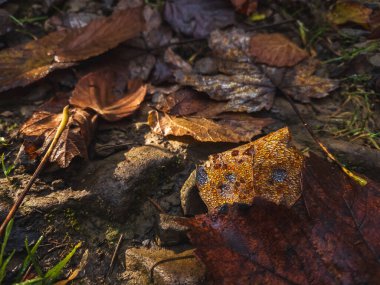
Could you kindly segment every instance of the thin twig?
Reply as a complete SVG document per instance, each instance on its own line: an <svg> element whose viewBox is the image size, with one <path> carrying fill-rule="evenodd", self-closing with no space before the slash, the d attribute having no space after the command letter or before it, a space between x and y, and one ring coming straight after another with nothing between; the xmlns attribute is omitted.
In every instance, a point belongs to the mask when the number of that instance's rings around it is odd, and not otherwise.
<svg viewBox="0 0 380 285"><path fill-rule="evenodd" d="M31 188L39 174L47 162L62 133L66 126L69 118L69 106L66 106L63 110L61 123L58 127L55 135L48 149L39 164L33 175L24 189L13 205L4 221L2 223L0 229L0 237L2 236L8 223L14 216L16 212L22 203L28 192Z"/></svg>
<svg viewBox="0 0 380 285"><path fill-rule="evenodd" d="M282 93L286 98L292 107L294 111L298 117L302 122L304 126L310 135L313 139L319 146L326 155L341 168L344 173L345 173L356 182L360 185L363 186L367 185L367 180L354 173L349 170L337 159L335 157L327 148L317 137L312 130L308 124L304 119L300 113L297 107L292 100L289 95L284 92L282 92Z"/></svg>
<svg viewBox="0 0 380 285"><path fill-rule="evenodd" d="M120 247L123 240L124 235L122 234L121 234L118 241L113 254L108 270L106 274L106 276L107 276L112 273L113 268L115 263L116 257Z"/></svg>
<svg viewBox="0 0 380 285"><path fill-rule="evenodd" d="M163 214L165 214L166 213L158 203L149 197L148 198L148 199L153 206L154 206L157 211Z"/></svg>

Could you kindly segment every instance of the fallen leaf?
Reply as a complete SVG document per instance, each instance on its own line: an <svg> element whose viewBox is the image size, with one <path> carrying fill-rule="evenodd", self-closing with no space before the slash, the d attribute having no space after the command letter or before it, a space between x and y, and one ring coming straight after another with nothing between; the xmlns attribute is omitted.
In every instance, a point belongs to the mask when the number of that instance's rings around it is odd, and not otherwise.
<svg viewBox="0 0 380 285"><path fill-rule="evenodd" d="M290 67L295 65L301 61L308 57L308 53L304 50L300 48L286 37L284 35L277 33L273 33L271 34L257 34L251 37L250 42L250 54L255 57L255 60L260 63L278 67Z"/></svg>
<svg viewBox="0 0 380 285"><path fill-rule="evenodd" d="M77 108L72 108L70 111L70 117L66 127L61 135L59 140L50 157L50 161L56 163L62 168L68 167L71 161L76 157L88 158L87 147L91 140L95 122L97 117L84 110ZM26 143L30 148L30 144L35 145L37 149L36 153L41 156L49 146L55 134L57 128L61 121L62 117L61 112L64 106L68 104L67 95L59 96L50 101L45 104L36 112L32 116L20 129L20 133L23 137ZM33 152L31 156L36 155Z"/></svg>
<svg viewBox="0 0 380 285"><path fill-rule="evenodd" d="M223 60L225 61L216 61L215 65L222 74L214 75L202 75L193 73L185 74L181 72L176 72L176 79L178 83L187 86L191 86L197 90L208 94L212 99L226 102L225 110L236 112L255 112L264 109L269 110L272 106L275 93L275 87L267 76L257 67L249 63L241 63Z"/></svg>
<svg viewBox="0 0 380 285"><path fill-rule="evenodd" d="M305 158L305 166L302 172L302 197L290 208L259 198L254 199L252 206L248 206L236 204L223 207L209 214L197 216L182 224L189 227L189 236L192 243L196 248L196 254L206 266L210 281L214 284L358 284L377 284L380 279L380 266L379 262L380 250L380 211L380 185L370 181L367 186L361 187L344 174L337 166L312 154L309 158Z"/></svg>
<svg viewBox="0 0 380 285"><path fill-rule="evenodd" d="M90 73L79 80L74 90L70 99L70 103L75 106L85 109L88 108L93 110L105 119L109 121L116 121L131 115L140 105L146 94L146 86L140 80L134 80L128 81L126 77L123 73L108 69L102 70Z"/></svg>
<svg viewBox="0 0 380 285"><path fill-rule="evenodd" d="M225 27L234 23L235 21L235 16L231 5L227 1L221 0L210 0L206 1L200 0L170 0L165 1L164 14L165 19L171 26L174 30L188 36L191 36L195 38L205 38L214 30Z"/></svg>
<svg viewBox="0 0 380 285"><path fill-rule="evenodd" d="M237 11L248 16L250 15L257 10L258 2L258 0L231 0L231 2L234 6Z"/></svg>
<svg viewBox="0 0 380 285"><path fill-rule="evenodd" d="M0 51L0 92L12 88L20 86L25 86L44 77L52 71L56 69L66 68L73 65L77 61L83 60L103 53L110 49L115 47L120 43L137 35L142 31L144 24L142 19L141 8L136 8L127 10L115 12L112 16L93 21L88 25L80 29L64 30L52 33L40 39L12 48L5 49Z"/></svg>
<svg viewBox="0 0 380 285"><path fill-rule="evenodd" d="M64 39L63 39L55 53L55 60L58 62L74 62L87 59L94 56L101 54L119 45L120 43L137 36L144 28L144 20L142 14L142 7L119 10L109 17L92 21L86 26L82 28L71 30Z"/></svg>
<svg viewBox="0 0 380 285"><path fill-rule="evenodd" d="M236 143L240 142L249 141L254 136L260 134L262 128L273 122L273 119L263 118L254 118L247 115L245 116L238 115L239 118L227 117L220 116L217 121L205 118L195 117L178 117L155 111L150 111L148 118L148 122L154 132L158 134L166 136L170 135L179 136L190 136L199 141L206 142L232 142Z"/></svg>
<svg viewBox="0 0 380 285"><path fill-rule="evenodd" d="M197 167L196 182L202 199L210 211L227 203L240 203L251 204L255 197L262 197L277 204L282 204L290 207L301 196L301 170L303 166L303 156L292 146L290 146L290 134L288 128L284 128L277 131L255 141L238 147L222 153L211 155L206 163Z"/></svg>
<svg viewBox="0 0 380 285"><path fill-rule="evenodd" d="M8 89L20 86L25 86L35 81L44 77L52 71L58 68L65 68L71 66L73 63L55 63L53 52L66 33L65 31L58 31L50 34L42 38L13 48L5 49L0 52L0 91L8 90Z"/></svg>
<svg viewBox="0 0 380 285"><path fill-rule="evenodd" d="M355 23L364 27L365 28L369 27L370 20L370 16L372 12L372 9L368 8L362 4L354 1L339 1L334 7L327 15L328 20L333 24L337 25L341 25L345 24L349 22Z"/></svg>
<svg viewBox="0 0 380 285"><path fill-rule="evenodd" d="M226 102L226 110L236 112L256 112L263 109L268 110L272 107L275 94L277 88L300 102L310 102L311 98L323 98L339 86L338 81L314 75L320 63L315 59L310 58L292 67L276 67L263 64L253 64L249 55L249 44L250 35L241 30L233 29L229 31L216 31L212 33L209 44L216 56L204 58L195 63L192 73L176 72L176 82L184 86L190 86L201 92L205 92L214 100Z"/></svg>
<svg viewBox="0 0 380 285"><path fill-rule="evenodd" d="M155 100L155 108L163 112L167 113L171 115L180 116L188 116L190 115L200 117L210 118L215 116L225 111L226 111L225 104L221 102L210 100L206 94L195 91L197 90L186 88L182 88L169 94L160 94Z"/></svg>
<svg viewBox="0 0 380 285"><path fill-rule="evenodd" d="M339 81L313 75L317 69L319 62L311 59L297 65L293 68L275 68L263 66L262 67L263 72L268 76L276 87L294 99L304 103L310 102L312 98L322 98L328 96L330 92L338 88L339 86Z"/></svg>

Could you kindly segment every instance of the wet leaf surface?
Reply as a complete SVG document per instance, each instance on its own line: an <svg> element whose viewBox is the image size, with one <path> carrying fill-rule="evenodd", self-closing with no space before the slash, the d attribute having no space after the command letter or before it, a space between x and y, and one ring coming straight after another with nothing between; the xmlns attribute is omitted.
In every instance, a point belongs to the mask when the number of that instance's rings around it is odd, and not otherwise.
<svg viewBox="0 0 380 285"><path fill-rule="evenodd" d="M380 277L380 266L379 262L380 250L380 214L378 210L380 206L380 186L372 181L364 188L358 185L344 174L338 167L312 154L306 159L302 174L302 196L291 208L271 202L262 198L255 198L251 207L237 204L225 206L209 214L197 216L186 223L190 228L189 235L193 245L197 248L196 253L206 266L209 273L210 280L217 284L376 284Z"/></svg>
<svg viewBox="0 0 380 285"><path fill-rule="evenodd" d="M207 1L197 0L170 0L165 2L164 15L165 19L172 27L176 31L195 38L206 38L213 30L225 27L234 23L235 19L235 16L232 5L229 4L228 1L220 0L211 0Z"/></svg>
<svg viewBox="0 0 380 285"><path fill-rule="evenodd" d="M282 34L276 33L270 34L257 34L251 37L250 42L250 54L255 57L255 60L260 63L263 63L271 66L282 67L290 67L295 65L304 59L308 57L307 52L299 47Z"/></svg>
<svg viewBox="0 0 380 285"><path fill-rule="evenodd" d="M240 203L251 204L255 197L262 197L277 204L281 204L291 207L300 196L301 192L301 170L303 166L303 157L294 147L290 145L290 134L288 128L284 128L277 131L255 141L238 147L219 154L212 155L206 163L197 167L196 183L202 199L210 211L225 204Z"/></svg>
<svg viewBox="0 0 380 285"><path fill-rule="evenodd" d="M206 142L236 142L234 143L249 141L252 137L261 133L261 129L274 121L272 119L264 118L254 118L247 115L223 116L219 116L217 120L213 120L199 117L178 117L155 111L151 111L148 118L148 122L151 127L153 132L166 136L170 135L179 136L190 136L199 141Z"/></svg>
<svg viewBox="0 0 380 285"><path fill-rule="evenodd" d="M79 108L72 108L70 111L70 117L68 123L50 157L50 161L56 163L62 168L68 167L71 161L76 157L88 158L87 147L90 143L95 125L96 117L91 113ZM36 155L41 156L49 146L55 134L57 128L61 121L62 117L61 113L64 106L68 104L68 96L62 93L62 96L53 99L42 106L20 129L20 133L24 139L24 143L28 148L32 145L37 149L35 153L29 153L30 158Z"/></svg>
<svg viewBox="0 0 380 285"><path fill-rule="evenodd" d="M128 81L125 74L116 70L106 69L90 73L79 80L74 90L70 99L70 103L75 106L85 109L91 109L96 112L105 119L109 121L117 121L130 115L137 109L138 109L146 94L146 86L140 80L132 80Z"/></svg>

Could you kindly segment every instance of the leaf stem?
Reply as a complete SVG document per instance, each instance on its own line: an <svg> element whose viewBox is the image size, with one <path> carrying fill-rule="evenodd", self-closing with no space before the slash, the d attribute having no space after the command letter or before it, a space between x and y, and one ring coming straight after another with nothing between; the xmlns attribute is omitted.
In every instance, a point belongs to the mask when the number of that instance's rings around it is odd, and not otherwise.
<svg viewBox="0 0 380 285"><path fill-rule="evenodd" d="M62 119L58 127L54 137L49 147L32 176L28 183L16 201L13 205L4 221L2 223L0 229L0 237L2 236L6 227L10 220L11 220L22 203L28 192L31 188L35 181L38 176L47 162L62 133L66 126L69 118L69 106L65 106L63 110L62 115Z"/></svg>

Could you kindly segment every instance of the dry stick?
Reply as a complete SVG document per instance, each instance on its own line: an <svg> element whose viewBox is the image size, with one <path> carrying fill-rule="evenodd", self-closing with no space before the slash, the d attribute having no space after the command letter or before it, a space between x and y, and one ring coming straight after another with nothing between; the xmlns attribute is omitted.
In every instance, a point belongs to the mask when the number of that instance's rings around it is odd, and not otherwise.
<svg viewBox="0 0 380 285"><path fill-rule="evenodd" d="M354 173L349 170L339 161L335 158L335 157L327 148L316 136L308 124L304 119L300 113L298 109L289 95L288 95L284 92L282 92L292 107L294 111L299 118L302 122L304 126L313 139L319 146L326 155L339 166L342 170L344 172L351 178L360 185L364 187L367 183L367 180Z"/></svg>
<svg viewBox="0 0 380 285"><path fill-rule="evenodd" d="M47 162L62 133L66 126L69 118L69 106L65 106L63 110L61 122L51 143L48 149L28 183L21 194L13 205L4 221L2 223L0 229L0 237L2 236L8 223L11 220L22 203L28 192L32 186L41 171Z"/></svg>
<svg viewBox="0 0 380 285"><path fill-rule="evenodd" d="M121 234L118 241L113 254L110 265L109 266L108 270L105 276L107 276L111 273L112 273L113 268L115 263L116 257L122 242L124 236L125 235Z"/></svg>

